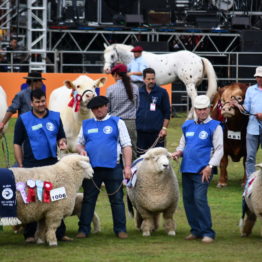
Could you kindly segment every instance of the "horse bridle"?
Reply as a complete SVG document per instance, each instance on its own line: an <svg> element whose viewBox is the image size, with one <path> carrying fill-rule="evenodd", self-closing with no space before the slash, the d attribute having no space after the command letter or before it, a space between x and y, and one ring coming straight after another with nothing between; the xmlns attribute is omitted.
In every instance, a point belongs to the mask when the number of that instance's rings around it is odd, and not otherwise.
<svg viewBox="0 0 262 262"><path fill-rule="evenodd" d="M114 45L113 49L115 52L117 56L115 62L111 63L110 61L110 66L112 69L119 60L120 62L120 55L115 46Z"/></svg>

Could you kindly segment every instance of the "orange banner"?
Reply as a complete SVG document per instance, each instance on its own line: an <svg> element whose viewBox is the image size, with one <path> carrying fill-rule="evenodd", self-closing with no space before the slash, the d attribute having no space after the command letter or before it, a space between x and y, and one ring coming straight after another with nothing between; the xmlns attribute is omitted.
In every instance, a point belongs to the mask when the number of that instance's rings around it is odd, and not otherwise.
<svg viewBox="0 0 262 262"><path fill-rule="evenodd" d="M41 75L47 79L43 81L47 88L47 97L48 99L52 91L56 88L63 86L64 81L67 80L74 81L79 75L86 75L95 80L102 77L106 77L107 80L104 86L100 90L100 95L105 95L106 91L106 88L114 83L113 77L109 74L87 74L65 73L45 73ZM23 77L27 77L27 73L0 73L0 84L6 92L8 101L8 105L10 105L16 93L20 92L20 86L27 81ZM168 91L171 102L171 84L162 86Z"/></svg>

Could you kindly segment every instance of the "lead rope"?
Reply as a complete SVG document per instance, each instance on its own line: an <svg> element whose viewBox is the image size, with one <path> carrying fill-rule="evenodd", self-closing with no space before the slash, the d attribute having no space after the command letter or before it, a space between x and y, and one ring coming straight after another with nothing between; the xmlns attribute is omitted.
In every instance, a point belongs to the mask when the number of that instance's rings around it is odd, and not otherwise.
<svg viewBox="0 0 262 262"><path fill-rule="evenodd" d="M2 141L1 146L2 144L2 149L4 158L6 165L7 169L8 167L9 169L10 165L9 151L8 146L7 139L5 135L6 134L2 134L3 141L1 138Z"/></svg>
<svg viewBox="0 0 262 262"><path fill-rule="evenodd" d="M142 154L146 153L149 149L153 148L159 143L164 141L164 138L159 136L158 136L156 140L154 142L148 149L144 149L137 147L137 148L136 152L141 155Z"/></svg>
<svg viewBox="0 0 262 262"><path fill-rule="evenodd" d="M121 181L119 188L118 186L117 190L111 193L107 193L108 196L110 196L114 195L120 190L122 186L122 182ZM94 185L99 192L102 192L102 190L98 187L93 179L91 179Z"/></svg>
<svg viewBox="0 0 262 262"><path fill-rule="evenodd" d="M255 114L253 114L246 110L243 105L239 103L235 96L232 96L232 99L236 100L238 104L241 108L243 110L239 110L241 114L248 116L255 116ZM256 118L260 127L262 128L262 121Z"/></svg>

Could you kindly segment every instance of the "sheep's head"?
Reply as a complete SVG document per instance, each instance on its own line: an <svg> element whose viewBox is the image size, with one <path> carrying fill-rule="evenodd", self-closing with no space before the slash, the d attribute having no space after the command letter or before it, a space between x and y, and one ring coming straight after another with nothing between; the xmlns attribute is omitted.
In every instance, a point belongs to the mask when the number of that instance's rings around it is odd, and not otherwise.
<svg viewBox="0 0 262 262"><path fill-rule="evenodd" d="M77 170L81 169L84 171L84 175L83 178L91 179L93 176L94 171L93 170L90 164L89 157L85 156L82 156L78 154L71 154L63 157L60 161L63 162L68 165L71 165L72 168L77 171Z"/></svg>
<svg viewBox="0 0 262 262"><path fill-rule="evenodd" d="M156 147L158 148L155 148L148 150L144 156L143 155L145 161L150 161L150 166L151 164L152 169L158 173L169 171L171 167L170 161L171 157L171 155L167 150L167 149L160 147Z"/></svg>

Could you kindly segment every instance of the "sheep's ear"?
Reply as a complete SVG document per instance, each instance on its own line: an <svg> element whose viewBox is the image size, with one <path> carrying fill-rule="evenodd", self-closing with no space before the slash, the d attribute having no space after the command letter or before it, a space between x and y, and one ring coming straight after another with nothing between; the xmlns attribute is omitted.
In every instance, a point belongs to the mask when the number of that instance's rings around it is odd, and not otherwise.
<svg viewBox="0 0 262 262"><path fill-rule="evenodd" d="M260 167L258 168L262 169L262 163L258 164L256 164L256 167Z"/></svg>
<svg viewBox="0 0 262 262"><path fill-rule="evenodd" d="M105 50L108 46L105 42L104 45Z"/></svg>
<svg viewBox="0 0 262 262"><path fill-rule="evenodd" d="M68 80L67 79L64 83L67 88L70 89L75 89L75 88L74 84L70 81Z"/></svg>
<svg viewBox="0 0 262 262"><path fill-rule="evenodd" d="M90 164L88 162L84 161L80 160L82 161L79 161L79 166L83 168L83 169L87 169L90 168Z"/></svg>
<svg viewBox="0 0 262 262"><path fill-rule="evenodd" d="M172 158L172 154L169 152L167 152L167 156L170 160Z"/></svg>

